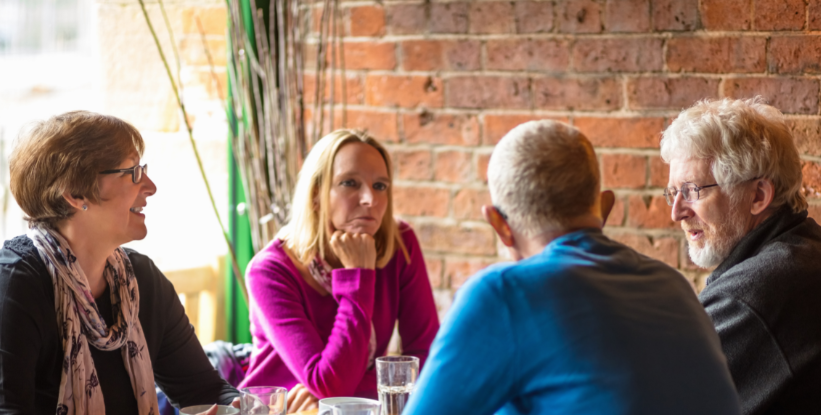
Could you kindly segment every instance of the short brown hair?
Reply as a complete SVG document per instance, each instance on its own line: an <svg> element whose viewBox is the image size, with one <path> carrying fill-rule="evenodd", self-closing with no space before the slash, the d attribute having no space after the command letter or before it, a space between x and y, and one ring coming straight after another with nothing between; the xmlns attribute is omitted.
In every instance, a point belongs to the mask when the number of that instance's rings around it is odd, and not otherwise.
<svg viewBox="0 0 821 415"><path fill-rule="evenodd" d="M10 190L31 225L39 223L53 226L58 222L72 216L75 211L62 196L65 191L76 197L81 197L95 203L99 202L98 173L104 170L117 168L122 161L134 153L143 156L144 141L135 127L118 118L85 111L74 111L52 117L37 123L22 134L10 157Z"/></svg>
<svg viewBox="0 0 821 415"><path fill-rule="evenodd" d="M528 236L535 236L549 229L564 226L567 221L590 210L594 205L598 196L600 175L597 160L591 143L579 130L566 124L548 120L526 122L514 128L503 137L493 150L488 167L489 190L493 203L508 215L511 226Z"/></svg>

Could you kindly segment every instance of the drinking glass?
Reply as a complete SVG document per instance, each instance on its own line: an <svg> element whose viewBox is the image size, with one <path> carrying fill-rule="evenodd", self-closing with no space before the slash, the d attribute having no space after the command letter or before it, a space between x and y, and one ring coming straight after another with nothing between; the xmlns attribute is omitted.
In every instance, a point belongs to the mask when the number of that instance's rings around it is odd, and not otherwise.
<svg viewBox="0 0 821 415"><path fill-rule="evenodd" d="M418 374L419 368L419 358L410 356L385 356L376 359L377 375L377 383L379 398L382 409L381 411L382 415L400 415L409 399L410 395L413 391Z"/></svg>
<svg viewBox="0 0 821 415"><path fill-rule="evenodd" d="M380 408L381 404L377 402L373 403L341 403L332 406L332 415L380 415Z"/></svg>
<svg viewBox="0 0 821 415"><path fill-rule="evenodd" d="M241 389L241 395L240 399L241 405L241 415L247 415L267 414L274 415L284 415L286 412L287 389L282 387L263 387L250 387Z"/></svg>

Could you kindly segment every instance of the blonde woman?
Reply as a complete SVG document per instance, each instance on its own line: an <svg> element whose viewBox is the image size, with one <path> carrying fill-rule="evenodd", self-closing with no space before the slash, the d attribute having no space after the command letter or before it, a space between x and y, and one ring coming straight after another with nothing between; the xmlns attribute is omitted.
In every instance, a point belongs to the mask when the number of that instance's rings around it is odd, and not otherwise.
<svg viewBox="0 0 821 415"><path fill-rule="evenodd" d="M373 138L353 130L338 130L320 139L308 156L299 174L290 221L270 244L255 256L246 272L254 350L247 376L241 386L276 385L291 389L289 410L297 411L314 405L317 399L335 396L355 396L374 397L376 393L374 358L384 354L397 320L404 354L416 356L424 363L439 324L422 253L414 233L407 224L395 221L393 216L391 163L388 152Z"/></svg>

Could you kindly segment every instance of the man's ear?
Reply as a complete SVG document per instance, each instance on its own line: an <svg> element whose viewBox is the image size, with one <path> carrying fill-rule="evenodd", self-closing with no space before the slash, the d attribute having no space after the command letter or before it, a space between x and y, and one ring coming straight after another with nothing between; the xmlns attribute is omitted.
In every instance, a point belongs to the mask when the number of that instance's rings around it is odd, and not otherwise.
<svg viewBox="0 0 821 415"><path fill-rule="evenodd" d="M774 186L771 180L766 178L761 178L754 181L755 193L751 207L751 212L753 215L757 215L765 211L770 205L774 197Z"/></svg>
<svg viewBox="0 0 821 415"><path fill-rule="evenodd" d="M485 219L494 229L499 236L503 244L508 247L513 247L515 243L514 237L512 232L510 226L498 210L498 209L491 205L484 205L482 208L482 213Z"/></svg>
<svg viewBox="0 0 821 415"><path fill-rule="evenodd" d="M82 196L74 196L68 191L64 191L62 195L65 200L73 207L78 210L85 210L82 208L88 204Z"/></svg>
<svg viewBox="0 0 821 415"><path fill-rule="evenodd" d="M615 196L612 190L605 190L600 193L600 200L602 223L602 227L604 227L610 213L615 203Z"/></svg>

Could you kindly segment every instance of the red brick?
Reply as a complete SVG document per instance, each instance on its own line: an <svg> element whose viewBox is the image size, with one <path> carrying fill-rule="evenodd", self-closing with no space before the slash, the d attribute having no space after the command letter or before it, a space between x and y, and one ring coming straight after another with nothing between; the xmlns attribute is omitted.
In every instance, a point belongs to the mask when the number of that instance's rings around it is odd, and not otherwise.
<svg viewBox="0 0 821 415"><path fill-rule="evenodd" d="M622 88L619 80L612 78L574 78L552 77L550 78L537 78L533 80L534 106L541 109L571 110L614 110L622 107Z"/></svg>
<svg viewBox="0 0 821 415"><path fill-rule="evenodd" d="M523 34L536 33L547 33L552 31L554 26L554 8L552 2L532 1L518 1L514 3L514 12L516 23L517 33Z"/></svg>
<svg viewBox="0 0 821 415"><path fill-rule="evenodd" d="M487 51L487 68L491 70L528 70L551 71L566 71L569 61L568 41L548 39L504 39L502 40L489 40L486 45Z"/></svg>
<svg viewBox="0 0 821 415"><path fill-rule="evenodd" d="M433 177L432 170L432 156L430 150L405 150L403 151L398 151L393 154L395 165L396 163L398 174L398 178L402 180L429 180Z"/></svg>
<svg viewBox="0 0 821 415"><path fill-rule="evenodd" d="M495 145L506 134L515 127L523 123L534 120L547 119L555 120L560 122L569 123L569 119L562 117L548 117L531 114L488 114L484 116L484 132L483 145Z"/></svg>
<svg viewBox="0 0 821 415"><path fill-rule="evenodd" d="M487 172L491 154L477 154L476 159L476 167L477 175L478 179L486 183L488 182Z"/></svg>
<svg viewBox="0 0 821 415"><path fill-rule="evenodd" d="M653 17L654 29L658 31L691 31L697 28L698 24L698 0L652 0L651 6Z"/></svg>
<svg viewBox="0 0 821 415"><path fill-rule="evenodd" d="M754 15L753 20L755 30L799 30L803 29L806 18L806 9L805 0L754 0Z"/></svg>
<svg viewBox="0 0 821 415"><path fill-rule="evenodd" d="M606 16L605 26L608 32L648 32L650 29L650 7L649 0L606 0Z"/></svg>
<svg viewBox="0 0 821 415"><path fill-rule="evenodd" d="M775 37L771 38L768 50L768 68L771 73L794 74L817 74L821 73L821 62L819 62L819 56L821 56L821 36L787 36L783 37Z"/></svg>
<svg viewBox="0 0 821 415"><path fill-rule="evenodd" d="M607 227L618 227L623 226L624 222L625 212L625 204L623 198L616 197L614 205L610 212L610 213L605 222Z"/></svg>
<svg viewBox="0 0 821 415"><path fill-rule="evenodd" d="M480 141L479 121L475 115L462 115L433 113L425 111L417 114L404 114L403 119L405 140L409 143L422 143L452 145L473 146L478 145Z"/></svg>
<svg viewBox="0 0 821 415"><path fill-rule="evenodd" d="M437 154L435 165L435 180L456 183L466 183L472 181L473 177L472 172L472 155L470 152L456 151L442 151Z"/></svg>
<svg viewBox="0 0 821 415"><path fill-rule="evenodd" d="M643 235L631 234L616 234L608 236L612 239L630 247L642 254L655 259L661 261L674 268L678 268L680 245L678 239L671 237L666 237L654 238Z"/></svg>
<svg viewBox="0 0 821 415"><path fill-rule="evenodd" d="M759 95L763 96L769 103L785 113L818 114L818 101L819 87L818 80L814 79L788 78L735 78L724 81L724 95L731 98L747 98Z"/></svg>
<svg viewBox="0 0 821 415"><path fill-rule="evenodd" d="M763 72L765 68L766 39L758 37L729 37L715 38L693 37L680 37L669 40L667 48L667 64L669 72L697 72L720 73L739 72L744 73Z"/></svg>
<svg viewBox="0 0 821 415"><path fill-rule="evenodd" d="M345 42L343 46L345 57L345 61L346 69L354 70L361 69L383 69L387 70L396 68L395 48L395 44L391 42Z"/></svg>
<svg viewBox="0 0 821 415"><path fill-rule="evenodd" d="M689 107L698 100L708 98L717 98L720 79L714 79L685 77L683 78L650 77L646 78L636 78L629 80L627 85L628 105L631 109L671 109L678 110Z"/></svg>
<svg viewBox="0 0 821 415"><path fill-rule="evenodd" d="M475 34L498 34L515 33L515 28L513 6L512 2L469 2L469 32Z"/></svg>
<svg viewBox="0 0 821 415"><path fill-rule="evenodd" d="M701 0L700 4L702 24L706 30L750 30L751 0Z"/></svg>
<svg viewBox="0 0 821 415"><path fill-rule="evenodd" d="M347 125L342 125L342 115L341 111L335 111L334 117L336 126L366 130L372 136L378 140L384 142L398 142L397 119L396 113L392 112L351 109L350 109L347 109Z"/></svg>
<svg viewBox="0 0 821 415"><path fill-rule="evenodd" d="M427 71L450 70L458 71L465 70L476 70L481 68L481 46L479 42L475 41L425 40L413 40L401 42L402 65L404 70L417 71Z"/></svg>
<svg viewBox="0 0 821 415"><path fill-rule="evenodd" d="M634 72L657 71L663 69L663 39L643 38L605 39L588 39L578 39L573 50L573 67L580 72Z"/></svg>
<svg viewBox="0 0 821 415"><path fill-rule="evenodd" d="M518 109L529 108L531 103L530 80L523 77L468 76L452 77L447 80L447 92L446 103L448 107L485 109L490 108L501 108Z"/></svg>
<svg viewBox="0 0 821 415"><path fill-rule="evenodd" d="M182 33L195 35L199 36L201 34L200 27L202 27L202 32L206 35L226 35L226 31L228 15L226 7L223 5L218 7L207 7L201 6L186 8L182 9ZM199 20L199 25L196 21Z"/></svg>
<svg viewBox="0 0 821 415"><path fill-rule="evenodd" d="M650 159L650 187L657 187L666 188L669 182L669 165L663 161L662 157L656 156L652 156Z"/></svg>
<svg viewBox="0 0 821 415"><path fill-rule="evenodd" d="M811 0L808 5L808 30L821 30L821 1L815 0Z"/></svg>
<svg viewBox="0 0 821 415"><path fill-rule="evenodd" d="M226 53L227 43L225 37L206 39L204 47L201 36L190 36L182 38L179 42L179 54L183 65L190 66L209 66L212 62L215 68L225 67L228 57ZM209 62L206 52L206 47L211 56L211 61Z"/></svg>
<svg viewBox="0 0 821 415"><path fill-rule="evenodd" d="M467 33L468 29L468 3L462 2L454 3L435 3L430 5L430 33Z"/></svg>
<svg viewBox="0 0 821 415"><path fill-rule="evenodd" d="M610 118L576 117L573 124L585 134L595 147L655 148L659 148L660 135L664 127L664 119L652 117L648 118Z"/></svg>
<svg viewBox="0 0 821 415"><path fill-rule="evenodd" d="M496 255L495 234L489 225L464 226L426 222L416 223L413 227L423 249L427 251L461 254Z"/></svg>
<svg viewBox="0 0 821 415"><path fill-rule="evenodd" d="M382 75L368 75L365 82L366 96L365 104L374 106L427 107L441 107L443 100L442 79L428 76L404 76Z"/></svg>
<svg viewBox="0 0 821 415"><path fill-rule="evenodd" d="M346 98L345 102L349 104L361 104L364 100L364 90L361 79L356 75L347 75L345 84L346 90ZM314 104L315 100L317 77L312 73L305 73L303 77L304 84L303 95L306 104ZM334 86L334 102L339 104L342 100L342 79L341 75L336 75ZM329 77L327 76L323 79L325 92L323 102L329 102L331 91Z"/></svg>
<svg viewBox="0 0 821 415"><path fill-rule="evenodd" d="M457 291L469 278L488 266L493 264L494 262L486 260L465 260L447 259L445 262L445 280L449 282L450 288Z"/></svg>
<svg viewBox="0 0 821 415"><path fill-rule="evenodd" d="M483 216L481 210L482 206L492 204L488 190L484 189L483 190L466 188L458 191L453 201L453 214L455 219L479 220L483 220Z"/></svg>
<svg viewBox="0 0 821 415"><path fill-rule="evenodd" d="M791 131L799 153L814 156L821 156L821 119L816 117L807 119L787 119L786 122Z"/></svg>
<svg viewBox="0 0 821 415"><path fill-rule="evenodd" d="M443 264L444 260L440 258L432 258L426 255L424 259L429 280L431 284L431 289L439 289L443 288Z"/></svg>
<svg viewBox="0 0 821 415"><path fill-rule="evenodd" d="M428 22L426 15L425 4L400 4L396 5L386 5L386 12L387 29L388 33L396 35L413 34L420 34L426 31Z"/></svg>
<svg viewBox="0 0 821 415"><path fill-rule="evenodd" d="M639 189L645 186L647 179L647 162L645 157L625 154L602 154L601 159L602 172L601 170L602 182L604 188L626 188Z"/></svg>
<svg viewBox="0 0 821 415"><path fill-rule="evenodd" d="M385 31L385 22L386 17L384 8L380 5L369 5L363 6L353 7L349 9L350 17L350 36L382 36Z"/></svg>
<svg viewBox="0 0 821 415"><path fill-rule="evenodd" d="M601 8L600 2L593 0L579 0L575 1L563 1L558 3L557 12L557 24L559 32L568 33L598 33L602 32Z"/></svg>
<svg viewBox="0 0 821 415"><path fill-rule="evenodd" d="M808 161L802 161L803 186L802 191L807 198L821 198L821 164Z"/></svg>
<svg viewBox="0 0 821 415"><path fill-rule="evenodd" d="M393 187L393 204L395 213L399 215L420 216L446 217L448 214L450 198L450 190L441 188L414 186L412 187L400 186Z"/></svg>
<svg viewBox="0 0 821 415"><path fill-rule="evenodd" d="M646 196L634 195L628 196L628 209L627 222L628 226L643 228L676 228L679 226L677 222L673 222L671 218L671 207L667 205L665 198L662 195L649 197L651 200L645 200Z"/></svg>

